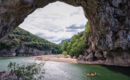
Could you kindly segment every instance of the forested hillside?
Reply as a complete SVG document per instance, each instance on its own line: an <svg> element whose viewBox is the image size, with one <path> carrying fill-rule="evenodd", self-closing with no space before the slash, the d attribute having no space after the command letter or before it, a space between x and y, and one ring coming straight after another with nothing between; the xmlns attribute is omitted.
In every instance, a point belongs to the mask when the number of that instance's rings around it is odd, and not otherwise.
<svg viewBox="0 0 130 80"><path fill-rule="evenodd" d="M88 37L90 32L90 27L87 23L86 28L84 31L77 34L73 36L72 37L70 41L70 43L68 40L64 41L64 43L62 45L61 49L63 50L63 54L66 55L71 55L73 58L73 56L78 57L80 54L81 56L85 48L87 48L89 44L85 42L87 41L85 39L87 35Z"/></svg>
<svg viewBox="0 0 130 80"><path fill-rule="evenodd" d="M48 41L39 37L28 32L20 28L16 28L13 32L14 33L9 34L7 37L0 41L0 47L1 55L3 52L3 54L5 53L6 55L6 52L2 50L8 49L10 53L10 50L15 47L16 48L14 52L13 50L13 53L20 54L24 52L25 55L26 51L21 51L21 48L26 48L24 47L29 48L31 48L31 50L36 49L42 51L49 51L51 53L55 53L53 54L57 53L61 53L60 47L61 46L54 43ZM12 53L11 51L10 55Z"/></svg>

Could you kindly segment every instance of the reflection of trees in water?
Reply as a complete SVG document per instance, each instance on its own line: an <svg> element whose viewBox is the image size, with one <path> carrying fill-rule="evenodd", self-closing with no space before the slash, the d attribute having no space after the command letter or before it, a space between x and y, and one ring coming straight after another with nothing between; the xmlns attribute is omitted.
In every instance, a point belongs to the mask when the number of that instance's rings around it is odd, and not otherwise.
<svg viewBox="0 0 130 80"><path fill-rule="evenodd" d="M113 71L116 72L123 74L129 77L130 75L130 67L125 67L113 66L103 66L106 67L108 69Z"/></svg>

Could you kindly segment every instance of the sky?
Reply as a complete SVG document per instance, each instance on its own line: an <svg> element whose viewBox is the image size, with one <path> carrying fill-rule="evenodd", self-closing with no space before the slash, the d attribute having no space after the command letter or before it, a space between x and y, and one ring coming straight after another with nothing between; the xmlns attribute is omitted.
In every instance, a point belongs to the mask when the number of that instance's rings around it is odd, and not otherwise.
<svg viewBox="0 0 130 80"><path fill-rule="evenodd" d="M40 8L35 11L26 18L23 23L18 26L28 31L45 39L55 43L60 43L62 40L69 39L75 34L77 34L79 32L83 31L85 28L85 26L87 22L87 20L84 15L83 9L80 7L74 7L65 3L61 2L54 2L56 3L51 3L44 7L45 8Z"/></svg>

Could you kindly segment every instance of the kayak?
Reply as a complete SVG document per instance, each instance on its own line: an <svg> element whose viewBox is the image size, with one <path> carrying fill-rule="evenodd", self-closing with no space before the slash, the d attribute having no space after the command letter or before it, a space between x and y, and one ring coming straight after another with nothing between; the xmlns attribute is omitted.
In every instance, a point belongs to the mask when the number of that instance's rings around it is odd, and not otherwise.
<svg viewBox="0 0 130 80"><path fill-rule="evenodd" d="M85 76L89 77L93 77L96 76L96 72L94 73L89 73Z"/></svg>

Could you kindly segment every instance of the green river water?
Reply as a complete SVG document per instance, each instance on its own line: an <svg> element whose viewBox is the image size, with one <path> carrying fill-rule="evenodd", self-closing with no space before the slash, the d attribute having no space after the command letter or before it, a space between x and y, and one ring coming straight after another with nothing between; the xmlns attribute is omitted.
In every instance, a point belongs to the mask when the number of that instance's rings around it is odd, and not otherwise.
<svg viewBox="0 0 130 80"><path fill-rule="evenodd" d="M45 62L45 65L43 66L45 70L44 79L45 80L92 80L88 78L86 76L87 73L92 72L96 72L97 74L97 75L93 80L130 80L130 69L128 66L127 68L121 67L116 67L96 65L90 65L74 64L65 63L57 62ZM16 62L22 64L31 63L35 60L30 59L32 58L24 57L21 57L17 58L0 58L0 71L4 71L7 70L7 66L9 62Z"/></svg>

